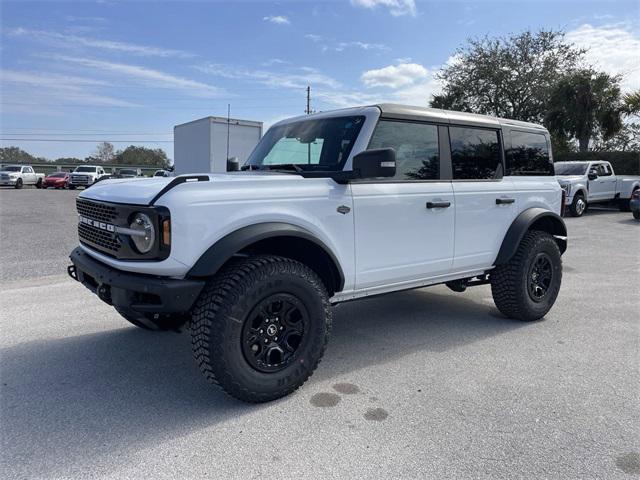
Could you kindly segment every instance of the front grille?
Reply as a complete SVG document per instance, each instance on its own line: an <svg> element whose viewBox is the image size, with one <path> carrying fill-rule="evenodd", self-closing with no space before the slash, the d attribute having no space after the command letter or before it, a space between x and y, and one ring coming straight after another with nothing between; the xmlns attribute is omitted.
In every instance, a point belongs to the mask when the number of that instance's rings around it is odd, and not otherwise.
<svg viewBox="0 0 640 480"><path fill-rule="evenodd" d="M90 182L90 177L86 176L72 176L71 179L71 183L79 185L88 185Z"/></svg>
<svg viewBox="0 0 640 480"><path fill-rule="evenodd" d="M85 217L104 222L113 223L117 216L116 207L93 202L78 198L76 201L77 209L79 214Z"/></svg>
<svg viewBox="0 0 640 480"><path fill-rule="evenodd" d="M117 236L113 233L107 232L85 224L79 223L78 228L79 238L83 241L87 242L93 245L112 252L118 252L121 246L121 244Z"/></svg>

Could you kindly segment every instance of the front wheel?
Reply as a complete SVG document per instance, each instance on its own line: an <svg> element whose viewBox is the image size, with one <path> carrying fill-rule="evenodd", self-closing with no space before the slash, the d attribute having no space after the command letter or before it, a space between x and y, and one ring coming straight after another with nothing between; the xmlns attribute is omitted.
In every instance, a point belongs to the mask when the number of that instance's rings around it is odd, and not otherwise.
<svg viewBox="0 0 640 480"><path fill-rule="evenodd" d="M242 259L228 265L208 283L197 301L192 313L191 326L193 354L204 376L235 398L248 402L267 402L292 393L310 377L323 355L331 325L331 314L327 291L317 274L307 266L291 259L268 255L261 255Z"/></svg>
<svg viewBox="0 0 640 480"><path fill-rule="evenodd" d="M75 190L76 188L76 186L74 185L68 185L68 189L71 190Z"/></svg>
<svg viewBox="0 0 640 480"><path fill-rule="evenodd" d="M556 242L550 234L540 231L529 231L524 236L515 254L508 263L498 266L492 271L490 276L492 293L495 305L505 316L525 321L531 321L540 319L551 309L559 293L562 276L562 264L560 251Z"/></svg>
<svg viewBox="0 0 640 480"><path fill-rule="evenodd" d="M587 209L587 201L582 194L575 195L571 204L569 207L570 212L573 217L581 217Z"/></svg>
<svg viewBox="0 0 640 480"><path fill-rule="evenodd" d="M16 181L15 185L15 189L19 189L23 188L23 180L20 178L19 177Z"/></svg>
<svg viewBox="0 0 640 480"><path fill-rule="evenodd" d="M640 220L640 210L635 210L634 212L633 210L633 215L634 219L639 220Z"/></svg>

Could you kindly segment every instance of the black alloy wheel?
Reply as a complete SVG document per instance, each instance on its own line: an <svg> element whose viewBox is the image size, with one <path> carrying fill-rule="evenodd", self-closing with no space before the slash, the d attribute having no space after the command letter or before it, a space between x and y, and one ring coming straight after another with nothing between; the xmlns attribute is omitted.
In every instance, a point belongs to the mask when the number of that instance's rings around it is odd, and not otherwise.
<svg viewBox="0 0 640 480"><path fill-rule="evenodd" d="M303 343L308 329L308 312L300 300L292 295L285 293L268 296L250 312L244 323L242 338L242 345L243 353L248 363L258 371L271 373L283 370L295 360L296 355Z"/></svg>

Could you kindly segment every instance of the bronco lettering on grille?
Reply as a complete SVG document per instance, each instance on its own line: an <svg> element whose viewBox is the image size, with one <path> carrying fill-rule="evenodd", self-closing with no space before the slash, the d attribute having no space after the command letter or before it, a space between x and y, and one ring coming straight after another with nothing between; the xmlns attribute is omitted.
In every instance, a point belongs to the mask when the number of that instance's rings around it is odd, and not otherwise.
<svg viewBox="0 0 640 480"><path fill-rule="evenodd" d="M80 215L78 215L79 223L83 223L96 228L110 232L115 232L115 226L110 224L91 219Z"/></svg>

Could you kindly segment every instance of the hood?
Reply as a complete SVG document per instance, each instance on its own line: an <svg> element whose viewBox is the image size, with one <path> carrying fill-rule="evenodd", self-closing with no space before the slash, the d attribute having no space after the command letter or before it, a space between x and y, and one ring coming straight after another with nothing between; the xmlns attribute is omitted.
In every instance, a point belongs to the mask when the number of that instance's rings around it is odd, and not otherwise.
<svg viewBox="0 0 640 480"><path fill-rule="evenodd" d="M181 177L150 177L148 178L135 178L102 180L81 193L79 197L108 202L143 205L148 205L157 194L170 183ZM215 188L216 184L220 186L230 186L247 189L255 193L255 188L259 188L261 184L270 184L285 181L303 180L300 176L293 174L286 174L262 172L233 172L235 173L207 174L191 174L187 176L202 175L209 177L211 188ZM171 189L172 193L193 187L193 183L198 183L202 186L202 182L186 182L177 185Z"/></svg>
<svg viewBox="0 0 640 480"><path fill-rule="evenodd" d="M558 182L562 185L563 184L574 183L578 182L582 180L583 176L577 175L556 175L556 178Z"/></svg>

